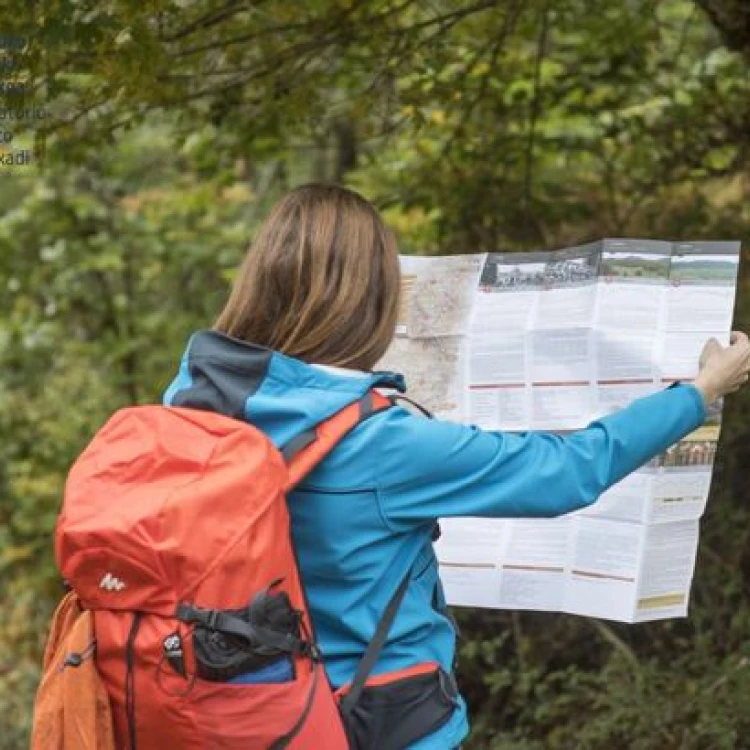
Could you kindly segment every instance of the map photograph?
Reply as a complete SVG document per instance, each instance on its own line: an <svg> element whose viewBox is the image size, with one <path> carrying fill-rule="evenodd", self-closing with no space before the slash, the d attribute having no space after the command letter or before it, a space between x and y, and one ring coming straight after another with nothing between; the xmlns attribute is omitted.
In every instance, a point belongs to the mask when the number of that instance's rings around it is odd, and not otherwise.
<svg viewBox="0 0 750 750"><path fill-rule="evenodd" d="M699 466L711 466L715 460L717 442L707 440L699 441L681 441L667 449L661 456L660 465L666 468L677 468Z"/></svg>
<svg viewBox="0 0 750 750"><path fill-rule="evenodd" d="M545 267L545 288L555 288L573 286L590 283L596 279L600 254L597 250L566 257L565 253L557 254L555 258L549 261Z"/></svg>
<svg viewBox="0 0 750 750"><path fill-rule="evenodd" d="M547 254L535 253L524 254L518 253L509 255L495 254L489 255L482 270L480 281L480 290L487 292L520 291L530 291L541 290L545 283L545 271L546 263L542 256Z"/></svg>
<svg viewBox="0 0 750 750"><path fill-rule="evenodd" d="M710 255L686 254L684 255L674 255L671 262L670 279L673 282L700 284L723 285L732 286L735 282L739 260L737 256L729 255Z"/></svg>
<svg viewBox="0 0 750 750"><path fill-rule="evenodd" d="M610 279L620 281L632 281L642 283L650 283L664 281L668 278L670 267L670 255L644 253L627 251L623 252L609 251L603 251L599 274L606 280Z"/></svg>

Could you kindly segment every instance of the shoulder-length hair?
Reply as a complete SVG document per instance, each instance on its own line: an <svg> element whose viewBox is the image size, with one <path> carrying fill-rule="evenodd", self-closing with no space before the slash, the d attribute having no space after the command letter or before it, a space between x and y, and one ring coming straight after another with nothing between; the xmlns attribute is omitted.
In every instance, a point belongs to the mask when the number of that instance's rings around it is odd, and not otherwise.
<svg viewBox="0 0 750 750"><path fill-rule="evenodd" d="M357 193L336 185L308 184L295 189L277 202L263 223L242 264L227 303L214 325L214 329L236 338L273 349L308 362L370 370L382 357L394 336L399 303L400 271L395 239L373 206Z"/></svg>

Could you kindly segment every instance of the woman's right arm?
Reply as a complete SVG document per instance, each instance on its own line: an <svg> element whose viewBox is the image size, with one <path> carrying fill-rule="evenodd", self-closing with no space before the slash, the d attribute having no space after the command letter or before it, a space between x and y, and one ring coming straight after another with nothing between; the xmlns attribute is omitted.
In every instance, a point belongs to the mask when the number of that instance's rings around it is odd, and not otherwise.
<svg viewBox="0 0 750 750"><path fill-rule="evenodd" d="M706 417L705 404L746 382L750 361L750 346L744 334L735 334L731 345L725 349L715 342L707 344L695 384L679 384L637 400L624 409L592 422L589 426L564 437L544 432L508 433L418 417L401 408L390 409L383 418L389 435L381 441L379 499L384 520L396 532L442 517L461 516L498 517L555 517L592 504L602 492L701 425Z"/></svg>

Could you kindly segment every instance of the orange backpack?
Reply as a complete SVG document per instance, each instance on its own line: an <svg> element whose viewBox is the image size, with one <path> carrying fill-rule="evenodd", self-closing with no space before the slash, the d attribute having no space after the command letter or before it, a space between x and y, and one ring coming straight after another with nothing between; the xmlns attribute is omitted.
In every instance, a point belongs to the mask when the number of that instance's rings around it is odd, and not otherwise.
<svg viewBox="0 0 750 750"><path fill-rule="evenodd" d="M268 437L248 423L207 411L161 406L128 407L114 414L75 463L67 480L63 508L56 528L56 558L63 577L72 589L56 613L35 708L32 750L166 750L345 749L349 747L343 714L357 701L405 592L406 577L391 601L348 693L335 696L325 674L297 566L286 500L287 493L362 419L392 405L389 399L373 390L278 451ZM272 674L277 677L253 681L253 675Z"/></svg>

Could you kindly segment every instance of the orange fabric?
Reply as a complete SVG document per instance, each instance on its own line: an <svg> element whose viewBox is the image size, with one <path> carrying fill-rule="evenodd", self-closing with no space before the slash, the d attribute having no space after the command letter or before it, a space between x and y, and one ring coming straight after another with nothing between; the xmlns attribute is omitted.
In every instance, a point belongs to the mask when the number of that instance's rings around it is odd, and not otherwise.
<svg viewBox="0 0 750 750"><path fill-rule="evenodd" d="M81 609L76 595L72 591L63 600L55 612L45 652L43 675L35 700L31 750L115 750L111 710L108 695L96 668L93 645L94 641L91 613ZM70 653L81 654L83 659L79 667L63 666L66 658Z"/></svg>
<svg viewBox="0 0 750 750"><path fill-rule="evenodd" d="M440 665L435 662L426 662L421 664L416 665L399 670L385 673L368 678L365 682L366 687L372 687L386 685L396 681L436 671ZM351 688L351 683L347 683L335 691L334 695L340 700Z"/></svg>
<svg viewBox="0 0 750 750"><path fill-rule="evenodd" d="M211 743L186 745L174 743L169 747L190 748L240 750L266 750L284 733L290 731L303 712L308 701L312 697L312 707L299 732L289 744L289 750L348 750L348 744L340 716L322 668L318 669L303 679L283 684L238 686L224 683L196 682L191 699L194 703L196 731L195 736L215 738Z"/></svg>

